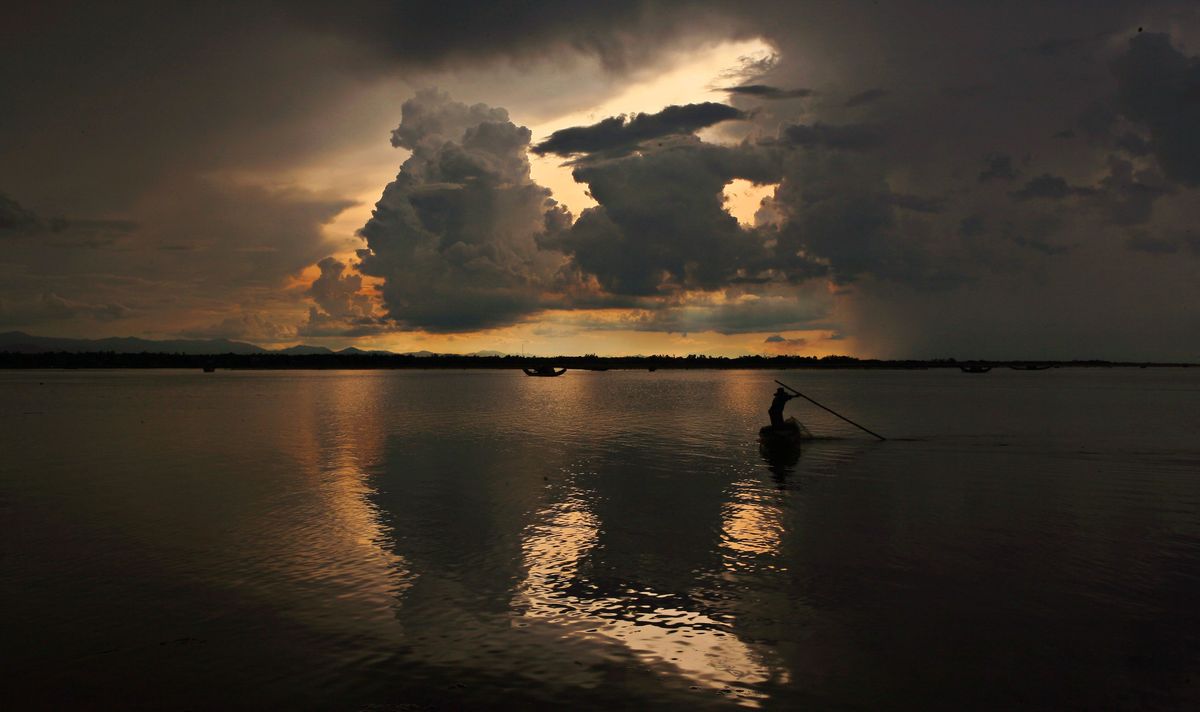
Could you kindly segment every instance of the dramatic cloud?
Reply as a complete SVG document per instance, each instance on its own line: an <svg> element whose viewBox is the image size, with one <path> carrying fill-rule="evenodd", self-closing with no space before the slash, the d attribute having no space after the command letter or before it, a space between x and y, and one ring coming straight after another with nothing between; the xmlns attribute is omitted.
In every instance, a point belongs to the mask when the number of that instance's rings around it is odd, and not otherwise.
<svg viewBox="0 0 1200 712"><path fill-rule="evenodd" d="M371 316L372 305L368 296L362 293L362 277L354 274L345 275L346 264L331 257L327 257L319 262L320 275L312 284L306 295L312 297L325 315L340 319L358 319Z"/></svg>
<svg viewBox="0 0 1200 712"><path fill-rule="evenodd" d="M362 292L363 280L359 274L346 274L347 264L328 256L317 263L320 273L305 293L317 304L310 308L307 322L300 327L300 335L361 335L383 331L385 326L373 315L374 307L369 295Z"/></svg>
<svg viewBox="0 0 1200 712"><path fill-rule="evenodd" d="M547 139L533 147L533 152L540 155L556 154L564 157L584 153L618 153L627 152L642 142L671 135L686 135L721 122L745 117L744 112L723 104L707 102L682 106L670 106L655 114L637 114L631 117L611 117L590 126L569 128L556 131Z"/></svg>
<svg viewBox="0 0 1200 712"><path fill-rule="evenodd" d="M769 100L777 100L803 98L813 95L812 89L801 88L789 90L762 84L750 84L738 86L726 87L721 90L731 94Z"/></svg>
<svg viewBox="0 0 1200 712"><path fill-rule="evenodd" d="M25 208L21 204L5 195L0 194L0 235L28 235L50 233L56 234L68 232L82 233L90 235L117 235L135 232L139 227L138 223L130 220L62 218L58 217L46 219Z"/></svg>
<svg viewBox="0 0 1200 712"><path fill-rule="evenodd" d="M601 4L584 0L558 0L554 2L464 6L433 0L412 0L400 3L347 3L303 2L292 10L297 18L315 28L351 38L402 64L455 64L506 57L518 60L580 53L597 57L610 72L626 71L647 59L656 49L681 41L721 32L739 37L749 26L721 3L702 0L695 2L667 2L647 0L610 0Z"/></svg>
<svg viewBox="0 0 1200 712"><path fill-rule="evenodd" d="M294 339L298 336L295 327L278 322L261 314L243 312L223 319L217 323L204 327L183 330L179 335L187 338L244 340L261 344L276 344Z"/></svg>
<svg viewBox="0 0 1200 712"><path fill-rule="evenodd" d="M1110 157L1109 164L1110 174L1100 182L1104 205L1112 222L1117 225L1141 225L1150 221L1155 201L1174 192L1173 188L1155 171L1148 170L1136 171L1132 162L1115 157Z"/></svg>
<svg viewBox="0 0 1200 712"><path fill-rule="evenodd" d="M0 236L20 234L25 234L42 229L41 222L34 213L23 208L19 203L0 193Z"/></svg>
<svg viewBox="0 0 1200 712"><path fill-rule="evenodd" d="M694 138L665 149L579 167L574 170L575 179L587 184L599 207L585 210L570 230L544 240L543 244L564 251L584 273L595 276L605 290L614 294L649 295L665 293L678 289L714 290L739 277L755 277L766 258L764 236L756 231L743 229L725 209L722 191L727 183L738 178L759 184L778 182L781 168L779 157L767 149L712 146Z"/></svg>
<svg viewBox="0 0 1200 712"><path fill-rule="evenodd" d="M1073 195L1088 194L1088 189L1070 186L1064 178L1048 174L1044 174L1031 180L1022 188L1012 193L1013 197L1019 200L1045 199L1052 200L1061 200Z"/></svg>
<svg viewBox="0 0 1200 712"><path fill-rule="evenodd" d="M809 147L821 146L847 150L870 150L881 146L886 139L882 127L865 124L829 125L818 122L812 125L796 124L784 128L782 139L793 145Z"/></svg>
<svg viewBox="0 0 1200 712"><path fill-rule="evenodd" d="M114 10L95 4L36 3L17 9L0 53L0 160L0 292L5 324L105 336L115 314L125 334L201 333L264 340L369 335L402 342L409 331L463 332L540 319L569 319L588 329L656 331L777 334L827 324L863 355L958 355L1194 357L1200 348L1195 225L1200 223L1200 65L1193 42L1200 25L1190 6L1169 0L1097 4L1082 14L1073 2L923 4L658 1L523 3L501 7L347 1L339 4L272 2ZM595 202L574 220L528 172L532 155L565 158ZM720 42L744 41L766 48L695 79L697 91L656 85ZM393 172L377 143L390 129L404 168L379 196ZM434 84L487 104L460 104L428 91L399 106L417 87ZM759 186L750 206L723 199L732 179ZM381 197L370 220L351 206ZM738 107L702 102L718 91ZM547 137L535 148L523 122Z"/></svg>
<svg viewBox="0 0 1200 712"><path fill-rule="evenodd" d="M896 280L923 287L942 287L959 280L949 265L938 265L924 241L928 219L919 215L939 212L941 203L935 199L897 194L891 190L885 173L878 163L852 152L822 151L792 153L787 161L783 178L770 207L783 218L775 250L779 267L789 270L789 279L805 279L820 273L806 265L821 265L835 282L846 284L867 276ZM908 215L897 213L897 207L909 209Z"/></svg>
<svg viewBox="0 0 1200 712"><path fill-rule="evenodd" d="M883 89L877 88L873 88L853 95L844 102L844 106L848 108L857 107L875 102L887 96L889 92Z"/></svg>
<svg viewBox="0 0 1200 712"><path fill-rule="evenodd" d="M775 334L767 337L764 341L768 350L777 353L784 354L791 353L804 348L809 345L809 340L805 338L786 338L779 334Z"/></svg>
<svg viewBox="0 0 1200 712"><path fill-rule="evenodd" d="M7 327L20 326L72 319L79 317L106 322L127 317L130 313L130 308L118 303L88 303L64 298L52 292L47 292L35 298L27 299L0 299L0 326Z"/></svg>
<svg viewBox="0 0 1200 712"><path fill-rule="evenodd" d="M1137 232L1130 236L1125 243L1130 250L1152 254L1174 254L1179 251L1180 245L1177 241L1147 234L1143 232Z"/></svg>
<svg viewBox="0 0 1200 712"><path fill-rule="evenodd" d="M551 199L549 191L531 181L527 156L531 132L512 123L503 109L454 102L446 95L430 89L405 102L402 122L393 134L393 144L412 151L395 180L385 188L369 222L359 231L368 248L360 252L360 272L385 280L381 292L388 317L406 327L437 331L464 331L508 324L542 308L542 293L557 286L564 260L560 254L538 248L538 240L566 228L571 219Z"/></svg>
<svg viewBox="0 0 1200 712"><path fill-rule="evenodd" d="M1167 178L1189 186L1200 186L1200 133L1195 128L1200 125L1200 58L1187 56L1173 47L1168 35L1145 33L1130 40L1128 52L1113 62L1113 69L1118 83L1114 106L1120 114L1150 133L1145 145L1153 153Z"/></svg>
<svg viewBox="0 0 1200 712"><path fill-rule="evenodd" d="M978 177L979 182L997 181L998 180L1009 181L1016 178L1016 172L1013 167L1011 157L1003 154L992 154L986 158L986 166L980 173Z"/></svg>

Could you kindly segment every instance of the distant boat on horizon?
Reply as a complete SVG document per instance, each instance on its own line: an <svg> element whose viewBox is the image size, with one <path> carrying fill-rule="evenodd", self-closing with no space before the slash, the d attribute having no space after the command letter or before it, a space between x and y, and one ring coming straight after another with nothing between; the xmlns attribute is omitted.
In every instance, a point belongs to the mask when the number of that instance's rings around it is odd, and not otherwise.
<svg viewBox="0 0 1200 712"><path fill-rule="evenodd" d="M534 377L555 377L563 375L567 370L565 367L556 371L553 367L539 367L534 369L522 368L522 370L527 376Z"/></svg>
<svg viewBox="0 0 1200 712"><path fill-rule="evenodd" d="M961 365L960 370L965 373L980 374L989 372L992 368L990 365Z"/></svg>

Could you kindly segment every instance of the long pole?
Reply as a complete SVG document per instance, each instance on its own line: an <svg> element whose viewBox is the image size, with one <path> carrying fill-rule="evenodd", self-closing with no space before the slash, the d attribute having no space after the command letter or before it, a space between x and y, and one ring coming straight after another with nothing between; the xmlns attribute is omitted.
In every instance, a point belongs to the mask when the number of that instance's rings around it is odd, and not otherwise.
<svg viewBox="0 0 1200 712"><path fill-rule="evenodd" d="M781 382L775 379L775 382L815 405L858 428L872 435L882 441L887 439L876 433L823 405L814 400L788 385Z"/></svg>

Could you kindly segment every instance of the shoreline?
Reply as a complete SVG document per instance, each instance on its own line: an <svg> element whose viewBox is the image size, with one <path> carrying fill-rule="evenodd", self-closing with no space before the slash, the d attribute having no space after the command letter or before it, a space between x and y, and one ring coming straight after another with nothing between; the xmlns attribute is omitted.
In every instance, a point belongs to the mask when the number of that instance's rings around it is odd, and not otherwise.
<svg viewBox="0 0 1200 712"><path fill-rule="evenodd" d="M611 370L884 370L981 369L980 374L992 369L1037 371L1061 368L1192 368L1200 364L1177 362L1139 362L1092 360L992 360L983 359L880 360L835 356L831 357L747 356L733 358L696 356L682 357L654 356L622 357L570 356L553 357L374 354L205 354L81 352L22 353L0 352L0 370L161 369L287 370L517 370L525 368L549 367L601 372Z"/></svg>

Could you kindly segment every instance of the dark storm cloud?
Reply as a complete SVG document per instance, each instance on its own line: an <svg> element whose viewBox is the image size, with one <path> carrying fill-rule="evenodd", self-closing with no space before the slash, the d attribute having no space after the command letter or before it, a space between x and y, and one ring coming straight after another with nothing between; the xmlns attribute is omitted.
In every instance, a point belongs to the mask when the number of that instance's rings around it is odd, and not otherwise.
<svg viewBox="0 0 1200 712"><path fill-rule="evenodd" d="M1074 198L1082 198L1086 201L1083 205L1092 207L1105 215L1111 224L1124 226L1144 224L1151 219L1153 207L1157 200L1174 192L1169 183L1155 171L1147 170L1135 171L1133 163L1115 156L1109 156L1109 174L1093 187L1072 186L1063 178L1046 173L1031 180L1022 188L1010 194L1018 201L1046 200L1058 201Z"/></svg>
<svg viewBox="0 0 1200 712"><path fill-rule="evenodd" d="M716 289L739 277L752 276L762 267L766 256L763 233L742 228L724 208L723 187L736 178L764 185L779 180L782 161L777 151L755 146L722 147L703 143L694 138L662 150L581 166L574 170L576 180L587 184L599 207L586 209L575 224L543 244L565 252L582 271L596 277L607 292L630 295L650 295L674 289Z"/></svg>
<svg viewBox="0 0 1200 712"><path fill-rule="evenodd" d="M986 230L986 222L983 216L979 215L971 215L961 220L958 227L959 234L968 238L976 237L982 235Z"/></svg>
<svg viewBox="0 0 1200 712"><path fill-rule="evenodd" d="M138 223L130 220L110 219L52 218L46 219L23 207L16 201L0 193L0 235L30 235L42 233L63 233L69 231L91 234L103 233L112 234L124 234L136 231L139 227Z"/></svg>
<svg viewBox="0 0 1200 712"><path fill-rule="evenodd" d="M784 219L776 237L775 264L790 267L789 280L800 281L816 276L804 263L818 264L835 283L848 284L866 277L910 284L917 287L941 289L963 280L952 267L935 260L927 242L930 222L942 208L939 200L894 193L880 164L857 152L799 152L788 157L780 184L770 204Z"/></svg>
<svg viewBox="0 0 1200 712"><path fill-rule="evenodd" d="M1109 162L1110 174L1100 182L1102 205L1107 212L1112 223L1118 225L1141 225L1150 221L1154 205L1157 200L1174 192L1173 188L1157 172L1145 170L1136 172L1132 162L1115 157L1110 157Z"/></svg>
<svg viewBox="0 0 1200 712"><path fill-rule="evenodd" d="M1114 139L1114 146L1118 149L1127 153L1133 156L1143 156L1148 155L1151 151L1149 141L1145 138L1131 131L1127 131Z"/></svg>
<svg viewBox="0 0 1200 712"><path fill-rule="evenodd" d="M671 135L685 135L725 121L745 118L746 114L738 109L719 103L707 102L680 106L673 105L653 114L636 114L631 117L610 117L590 126L574 127L554 131L550 137L533 147L532 151L539 155L554 154L565 157L585 153L615 153L626 152L643 142Z"/></svg>
<svg viewBox="0 0 1200 712"><path fill-rule="evenodd" d="M557 0L553 2L459 3L436 0L410 0L406 2L352 2L346 3L304 2L291 8L294 18L310 29L349 38L400 64L425 66L466 63L500 57L525 60L570 52L596 56L610 71L623 71L644 62L647 56L678 40L719 30L725 35L741 36L749 32L750 24L722 3L706 0L679 2L668 0L611 0L601 3L584 0Z"/></svg>
<svg viewBox="0 0 1200 712"><path fill-rule="evenodd" d="M35 297L24 299L0 298L0 327L12 327L82 318L103 321L111 321L124 318L130 315L131 310L121 303L91 303L64 298L53 292L46 292Z"/></svg>
<svg viewBox="0 0 1200 712"><path fill-rule="evenodd" d="M1074 52L1093 49L1113 34L1112 32L1104 32L1086 36L1064 37L1050 37L1031 48L1034 52L1045 57L1057 57Z"/></svg>
<svg viewBox="0 0 1200 712"><path fill-rule="evenodd" d="M813 90L804 88L794 89L785 89L763 84L751 84L738 86L726 87L721 90L731 94L769 100L777 100L803 98L813 95Z"/></svg>
<svg viewBox="0 0 1200 712"><path fill-rule="evenodd" d="M600 133L573 149L600 204L574 223L529 179L523 160L528 138L499 108L455 113L434 102L408 108L426 110L433 124L412 115L394 138L414 159L387 189L365 230L364 269L382 281L389 322L321 305L305 327L323 334L423 327L441 331L510 323L545 309L620 305L645 309L639 328L787 331L804 282L854 284L839 293L839 309L858 315L843 328L863 347L901 356L964 346L1025 347L1069 342L1085 355L1112 354L1120 331L1129 350L1165 342L1196 352L1194 261L1130 259L1130 229L1193 255L1186 231L1200 219L1196 58L1186 53L1197 24L1190 5L1169 3L453 3L32 4L5 17L16 30L0 45L0 186L19 206L0 202L0 295L10 312L94 321L110 304L127 306L129 322L158 308L164 316L204 310L204 323L239 333L294 334L295 322L261 316L256 309L290 309L301 320L306 300L349 298L349 268L304 293L278 289L298 269L346 247L328 244L321 228L348 203L344 196L278 187L357 148L390 110L379 95L405 96L429 71L461 72L462 82L528 71L510 86L514 114L546 118L593 105L568 97L547 76L584 73L599 60L607 96L666 67L673 49L701 48L706 40L762 37L773 47L713 83L758 109L724 133L752 138L746 144L706 148L686 127L642 141L641 155L614 156L637 144ZM753 228L735 224L722 211L721 188L729 177L780 185ZM675 301L702 289L770 297L748 308L708 304L694 311ZM887 100L840 100L865 87L891 87ZM980 166L980 156L1021 156L1019 177L1013 162ZM799 91L830 101L766 101ZM1137 26L1170 27L1174 35L1133 35ZM65 309L45 295L102 310ZM1067 126L1084 140L1051 138ZM631 121L612 119L601 128L626 129ZM874 124L846 123L868 110ZM680 176L676 185L655 185L653 178Z"/></svg>
<svg viewBox="0 0 1200 712"><path fill-rule="evenodd" d="M886 198L893 206L921 213L939 213L943 211L945 201L936 197L923 196L895 193L889 193Z"/></svg>
<svg viewBox="0 0 1200 712"><path fill-rule="evenodd" d="M985 182L997 180L1002 180L1007 181L1015 179L1016 173L1013 167L1011 157L1004 154L991 154L985 160L986 166L980 173L978 177L978 182Z"/></svg>
<svg viewBox="0 0 1200 712"><path fill-rule="evenodd" d="M72 290L54 293L84 304L91 289L138 306L137 313L173 328L219 328L225 317L203 327L179 326L180 317L244 303L251 317L231 316L228 328L277 336L283 332L253 323L256 305L273 310L296 305L297 294L276 293L281 273L291 274L331 252L320 227L348 201L339 195L287 196L279 188L297 167L311 167L361 145L362 137L377 130L379 100L369 94L389 84L393 93L408 91L401 81L428 71L505 59L531 67L550 57L567 67L581 57L598 57L615 85L624 71L652 71L659 55L679 45L727 35L739 23L726 12L692 4L682 19L675 4L645 2L476 5L404 2L165 4L134 1L117 5L86 3L31 3L6 9L4 41L0 50L0 185L19 205L0 204L0 237L35 235L4 257L35 284L0 283L0 297L23 301L66 281ZM119 288L108 276L153 278L154 288ZM94 247L86 260L63 251Z"/></svg>
<svg viewBox="0 0 1200 712"><path fill-rule="evenodd" d="M412 150L395 180L386 187L368 222L360 231L368 246L361 252L360 272L384 279L381 294L390 319L407 328L450 332L471 330L509 324L543 308L542 292L556 287L563 256L538 247L538 240L569 226L569 217L550 198L549 191L530 180L527 154L531 132L510 122L504 109L458 103L436 90L426 90L404 104L402 122L393 134L393 144ZM326 269L336 269L336 264L326 262Z"/></svg>
<svg viewBox="0 0 1200 712"><path fill-rule="evenodd" d="M1126 239L1125 244L1129 250L1157 255L1164 254L1174 254L1179 252L1181 246L1178 241L1141 232L1135 232Z"/></svg>
<svg viewBox="0 0 1200 712"><path fill-rule="evenodd" d="M1048 174L1043 174L1030 180L1020 189L1011 193L1016 200L1032 200L1037 199L1060 200L1079 195L1088 195L1092 193L1091 189L1069 185L1064 178Z"/></svg>
<svg viewBox="0 0 1200 712"><path fill-rule="evenodd" d="M37 215L22 207L19 203L0 193L0 236L9 235L26 234L40 230L43 226Z"/></svg>
<svg viewBox="0 0 1200 712"><path fill-rule="evenodd" d="M581 272L594 277L609 293L641 296L664 295L676 290L716 290L738 285L798 284L827 275L842 283L868 276L942 287L962 279L933 260L921 240L912 236L945 208L944 198L892 191L877 161L862 157L862 149L882 146L882 130L874 125L786 125L780 138L720 147L693 138L615 160L583 161L574 172L576 180L586 183L598 207L585 210L573 227L541 242L564 253ZM722 188L736 178L759 184L780 183L776 193L765 201L763 210L782 219L782 224L745 228L724 211ZM794 153L789 147L819 147L821 151Z"/></svg>
<svg viewBox="0 0 1200 712"><path fill-rule="evenodd" d="M811 147L822 146L838 149L864 151L874 149L883 145L885 141L885 134L881 126L866 124L830 125L819 122L811 125L796 124L785 127L781 140L796 146Z"/></svg>
<svg viewBox="0 0 1200 712"><path fill-rule="evenodd" d="M853 95L844 102L844 107L851 108L873 103L887 96L889 91L879 88L873 88Z"/></svg>
<svg viewBox="0 0 1200 712"><path fill-rule="evenodd" d="M1128 51L1113 62L1113 71L1117 79L1117 91L1113 106L1121 114L1150 133L1145 146L1153 153L1167 178L1187 186L1200 185L1200 101L1200 58L1186 56L1174 47L1168 35L1145 33L1132 38Z"/></svg>
<svg viewBox="0 0 1200 712"><path fill-rule="evenodd" d="M1051 241L1052 237L1063 229L1062 221L1053 217L1042 217L1029 220L1020 225L1010 222L1006 223L1001 231L1002 237L1017 246L1028 249L1047 256L1065 255L1072 250L1072 246L1057 244Z"/></svg>

